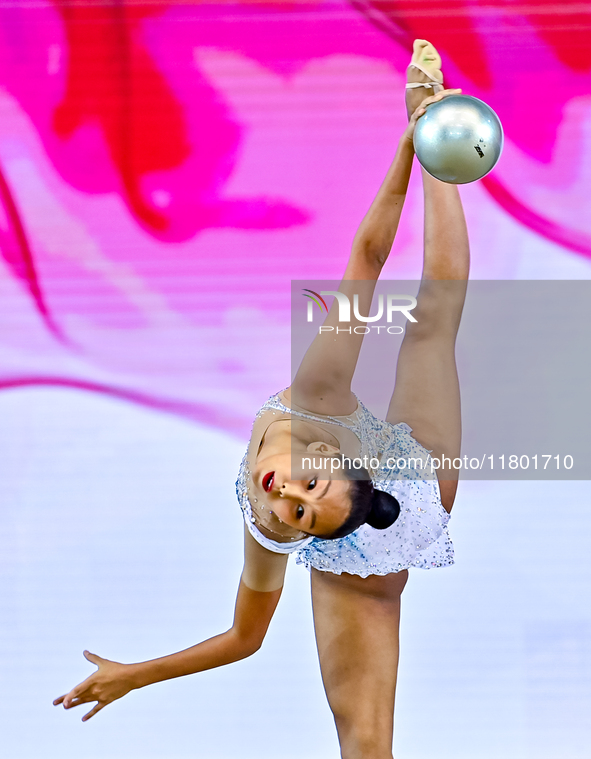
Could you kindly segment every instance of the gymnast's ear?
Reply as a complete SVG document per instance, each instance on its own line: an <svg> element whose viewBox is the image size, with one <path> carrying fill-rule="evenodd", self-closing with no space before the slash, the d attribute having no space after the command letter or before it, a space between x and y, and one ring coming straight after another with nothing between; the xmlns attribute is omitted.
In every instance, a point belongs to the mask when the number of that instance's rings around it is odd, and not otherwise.
<svg viewBox="0 0 591 759"><path fill-rule="evenodd" d="M332 456L332 455L340 453L339 449L327 443L319 441L309 443L306 449L308 453L315 453Z"/></svg>

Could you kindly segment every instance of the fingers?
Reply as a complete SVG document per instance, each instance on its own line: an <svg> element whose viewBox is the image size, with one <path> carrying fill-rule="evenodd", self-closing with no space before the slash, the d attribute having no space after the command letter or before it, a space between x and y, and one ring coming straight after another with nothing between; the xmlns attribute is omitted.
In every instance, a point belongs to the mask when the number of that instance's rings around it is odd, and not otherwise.
<svg viewBox="0 0 591 759"><path fill-rule="evenodd" d="M458 94L463 91L460 89L446 89L434 95L428 97L422 102L420 107L425 107L430 104L437 102L444 98L449 96Z"/></svg>
<svg viewBox="0 0 591 759"><path fill-rule="evenodd" d="M75 687L67 694L54 701L54 704L63 703L64 708L69 708L89 700L93 701L97 699L93 698L86 698L83 696L88 695L87 689L89 684L90 678L87 679Z"/></svg>
<svg viewBox="0 0 591 759"><path fill-rule="evenodd" d="M96 701L96 696L85 697L84 695L78 696L73 692L57 698L53 702L54 705L58 705L62 702L65 709L69 709L89 702ZM93 709L82 718L82 721L86 721L106 705L106 703L101 703L99 702Z"/></svg>
<svg viewBox="0 0 591 759"><path fill-rule="evenodd" d="M84 699L79 697L83 690L83 686L87 684L90 678L87 679L74 688L68 693L53 700L53 705L58 705L63 703L64 708L69 708L86 702L95 700L94 698L88 699ZM106 661L97 655L92 653L84 649L83 654L87 660L98 666Z"/></svg>
<svg viewBox="0 0 591 759"><path fill-rule="evenodd" d="M460 89L446 89L434 95L428 97L421 103L421 107L424 107L435 102L437 102L442 99L449 96L458 94L463 91Z"/></svg>
<svg viewBox="0 0 591 759"><path fill-rule="evenodd" d="M461 88L456 88L454 89L446 89L439 93L438 94L439 97L445 97L463 92Z"/></svg>
<svg viewBox="0 0 591 759"><path fill-rule="evenodd" d="M103 659L95 654L92 653L87 650L83 650L83 654L87 660L93 663L98 666L103 660Z"/></svg>
<svg viewBox="0 0 591 759"><path fill-rule="evenodd" d="M74 698L68 693L65 694L67 695L56 698L52 702L54 706L64 705L64 709L68 709L73 706L77 706L84 703L84 699L80 698Z"/></svg>
<svg viewBox="0 0 591 759"><path fill-rule="evenodd" d="M67 709L73 706L76 706L85 701L80 695L79 691L75 688L69 693L64 696L61 700L65 709Z"/></svg>
<svg viewBox="0 0 591 759"><path fill-rule="evenodd" d="M53 705L63 704L65 709L73 708L87 702L97 701L97 695L93 693L96 676L100 673L96 672L74 688L68 693L54 699ZM84 649L83 654L87 660L99 667L103 664L107 665L110 662ZM86 721L92 717L106 705L107 702L98 702L81 720Z"/></svg>
<svg viewBox="0 0 591 759"><path fill-rule="evenodd" d="M71 708L88 702L82 698L70 698L67 703L64 700L66 695L57 698L53 702L54 705L59 705L60 703L64 703L64 708ZM98 702L82 719L83 722L88 720L104 707L107 704Z"/></svg>
<svg viewBox="0 0 591 759"><path fill-rule="evenodd" d="M460 89L448 89L426 98L420 105L412 115L411 120L416 120L425 113L428 106L449 96L458 94L463 91Z"/></svg>
<svg viewBox="0 0 591 759"><path fill-rule="evenodd" d="M102 709L107 704L104 704L98 703L93 709L81 718L83 722L88 720Z"/></svg>
<svg viewBox="0 0 591 759"><path fill-rule="evenodd" d="M95 701L97 697L88 697L80 696L80 697L68 699L64 704L64 708L72 708L84 703Z"/></svg>

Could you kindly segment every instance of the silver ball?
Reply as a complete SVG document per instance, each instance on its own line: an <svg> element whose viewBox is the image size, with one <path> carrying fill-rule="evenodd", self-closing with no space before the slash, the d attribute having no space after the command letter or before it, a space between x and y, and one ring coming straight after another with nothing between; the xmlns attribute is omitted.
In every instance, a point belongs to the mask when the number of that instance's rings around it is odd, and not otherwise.
<svg viewBox="0 0 591 759"><path fill-rule="evenodd" d="M499 160L503 146L503 131L501 123L495 112L484 102L474 97L465 95L452 95L427 106L425 114L418 119L414 134L414 145L417 158L428 173L442 181L454 184L462 184L476 181L490 172Z"/></svg>

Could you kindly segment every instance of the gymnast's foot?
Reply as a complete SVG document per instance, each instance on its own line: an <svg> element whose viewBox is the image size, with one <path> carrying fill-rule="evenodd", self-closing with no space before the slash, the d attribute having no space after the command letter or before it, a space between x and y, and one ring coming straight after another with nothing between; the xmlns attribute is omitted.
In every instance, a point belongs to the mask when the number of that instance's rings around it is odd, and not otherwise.
<svg viewBox="0 0 591 759"><path fill-rule="evenodd" d="M413 45L413 54L407 72L407 86L405 95L407 114L409 119L415 111L427 97L437 94L443 90L443 75L441 71L441 58L434 46L426 40L416 39Z"/></svg>

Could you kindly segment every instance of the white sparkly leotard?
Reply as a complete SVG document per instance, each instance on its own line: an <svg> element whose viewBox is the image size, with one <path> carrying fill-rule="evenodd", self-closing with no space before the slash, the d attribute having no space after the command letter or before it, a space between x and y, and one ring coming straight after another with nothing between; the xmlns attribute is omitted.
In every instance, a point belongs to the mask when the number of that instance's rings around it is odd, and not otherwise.
<svg viewBox="0 0 591 759"><path fill-rule="evenodd" d="M269 550L281 553L296 552L296 560L307 567L339 574L344 572L361 576L383 575L414 567L426 569L452 565L454 561L453 546L447 530L449 515L442 506L436 473L430 465L430 453L412 437L410 427L403 423L394 425L378 419L358 399L358 409L349 416L323 416L289 408L274 394L257 413L257 418L266 411L273 410L308 420L342 426L352 431L361 443L360 456L379 461L379 466L369 469L374 486L396 497L402 507L398 519L386 530L377 530L366 524L341 539L329 540L311 537L293 543L281 543L270 540L258 530L247 492L248 465L246 453L242 461L236 485L238 497L247 527L255 539Z"/></svg>

